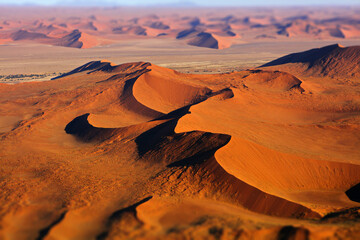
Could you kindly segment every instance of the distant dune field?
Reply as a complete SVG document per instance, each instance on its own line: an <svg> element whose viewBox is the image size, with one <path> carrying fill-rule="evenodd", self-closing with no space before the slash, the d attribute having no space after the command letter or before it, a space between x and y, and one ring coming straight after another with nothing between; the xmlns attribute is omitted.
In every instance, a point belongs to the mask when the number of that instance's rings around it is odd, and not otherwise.
<svg viewBox="0 0 360 240"><path fill-rule="evenodd" d="M280 8L276 9L266 8L183 8L179 9L171 8L127 8L123 7L115 8L85 8L73 9L64 7L60 8L28 7L19 8L13 7L3 7L0 11L1 16L0 27L0 41L5 43L20 42L33 42L50 45L77 48L89 48L116 43L121 40L142 39L160 39L177 40L186 45L216 49L222 49L246 42L253 41L321 40L360 39L360 16L357 8L336 7L316 7Z"/></svg>

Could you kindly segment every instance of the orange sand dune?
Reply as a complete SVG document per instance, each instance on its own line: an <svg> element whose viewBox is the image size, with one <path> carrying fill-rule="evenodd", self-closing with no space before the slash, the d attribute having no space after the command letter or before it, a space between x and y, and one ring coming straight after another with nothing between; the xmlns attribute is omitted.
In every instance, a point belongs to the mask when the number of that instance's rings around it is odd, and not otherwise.
<svg viewBox="0 0 360 240"><path fill-rule="evenodd" d="M360 49L358 46L348 47L343 47L338 44L327 46L322 48L309 50L304 52L291 54L270 62L260 67L270 67L273 69L283 70L303 75L321 77L344 78L345 76L348 78L355 78L359 76L360 70L358 64L360 60Z"/></svg>
<svg viewBox="0 0 360 240"><path fill-rule="evenodd" d="M289 198L293 201L317 205L325 205L320 207L334 206L343 201L346 205L351 203L347 201L343 193L350 187L360 181L358 173L360 169L358 161L359 155L346 155L346 148L351 151L356 151L348 135L359 144L359 140L356 136L360 128L351 129L347 131L336 131L337 141L342 141L343 145L342 160L356 163L356 165L345 163L330 162L323 160L323 151L332 151L336 146L325 140L329 137L323 134L322 128L314 129L308 121L301 123L302 121L294 122L289 115L293 114L293 109L286 111L286 107L281 110L264 102L260 105L254 101L244 102L244 97L239 96L249 93L237 90L233 90L235 97L224 100L209 100L190 108L190 114L181 118L175 131L187 131L194 129L205 131L226 133L232 136L231 141L223 148L218 151L215 156L220 164L227 172L248 183L269 193ZM247 114L255 114L250 109L258 111L262 104L265 111L276 112L276 114L284 114L287 118L279 119L277 124L263 118L253 119L246 117ZM338 200L321 198L326 193L319 193L319 198L310 197L306 198L307 192L315 192L319 189L340 194ZM315 137L319 138L315 149L312 144ZM315 159L307 159L311 151ZM303 190L302 199L296 199ZM320 160L315 160L317 156L321 156ZM254 103L253 107L245 106ZM327 160L338 160L332 157ZM296 147L299 151L294 155ZM235 112L234 109L243 109ZM279 151L273 151L272 147Z"/></svg>
<svg viewBox="0 0 360 240"><path fill-rule="evenodd" d="M237 202L251 210L271 215L286 216L317 217L319 215L301 206L273 196L264 193L238 180L224 171L213 158L207 161L197 172L198 176L189 176L190 178L195 177L203 178L202 185L207 181L216 181L219 189L210 189L210 193L222 191L223 187L231 182L232 189L228 189L222 193L224 199L232 200L232 202ZM190 145L192 141L202 139L203 144L197 145L197 151L202 150L194 155L200 157L207 157L208 151L213 151L211 148L215 149L225 144L229 141L229 136L203 133L197 132L177 135L172 142L162 142L160 136L148 136L149 132L145 132L136 138L139 151L143 158L149 161L155 160L153 155L154 151L150 146L161 144L164 147L155 154L157 158L164 154L167 158L161 158L170 166L179 166L182 164L191 165L192 163L190 159L195 157L186 158L186 151L182 150L182 156L177 151L176 146L181 146L188 151L192 148L185 148L185 146ZM91 125L88 120L88 114L76 118L67 125L65 129L66 133L71 134L75 136L82 141L89 142L101 142L116 138L124 132L129 130L118 128L97 128ZM155 128L148 130L152 132L156 129L158 135L165 134L165 136L171 132L172 120L167 122L161 121L159 125ZM133 129L140 127L140 125L129 127ZM179 156L184 159L176 161ZM161 177L159 181L164 181ZM240 189L242 194L238 194ZM160 143L155 142L160 140Z"/></svg>
<svg viewBox="0 0 360 240"><path fill-rule="evenodd" d="M227 238L244 237L244 239L305 237L316 238L336 236L354 238L359 231L357 191L360 180L359 146L360 136L358 96L356 86L350 81L343 81L337 89L338 79L304 78L276 70L251 70L222 74L203 75L185 74L143 62L116 65L105 60L89 62L50 81L15 84L0 84L0 158L5 160L0 168L2 192L0 199L0 239L144 239L183 238ZM330 62L340 53L345 61L357 58L347 52L357 53L351 48L345 52L324 48L331 54L324 54ZM81 38L69 38L67 43L79 44ZM140 21L133 18L132 22L151 21L157 18L153 16ZM192 18L189 24L202 25L201 21Z"/></svg>
<svg viewBox="0 0 360 240"><path fill-rule="evenodd" d="M193 38L186 43L193 46L202 47L204 47L218 49L222 49L230 47L231 45L230 40L225 37L215 36L217 35L206 32L200 32Z"/></svg>
<svg viewBox="0 0 360 240"><path fill-rule="evenodd" d="M24 30L20 30L11 35L12 40L16 41L21 40L31 40L40 39L44 39L48 38L45 34L37 33L27 32L29 31Z"/></svg>
<svg viewBox="0 0 360 240"><path fill-rule="evenodd" d="M147 41L159 37L171 43L174 39L180 40L181 44L216 49L223 49L232 47L245 42L256 42L260 43L277 39L288 42L294 42L314 40L323 40L330 41L347 39L360 40L360 25L358 9L354 7L350 8L344 7L315 7L311 8L303 7L288 7L274 10L259 8L235 8L226 9L206 8L183 9L173 8L143 8L135 7L113 8L69 8L63 7L57 8L45 7L41 8L31 7L7 7L3 6L0 10L2 18L0 22L0 39L9 39L11 35L25 35L21 31L27 31L27 38L34 42L44 44L52 44L57 46L90 48L100 45L106 45L114 43L122 44L124 40ZM40 40L46 37L56 39L55 44ZM79 33L74 33L77 29Z"/></svg>
<svg viewBox="0 0 360 240"><path fill-rule="evenodd" d="M79 30L75 30L63 37L58 39L54 39L50 44L58 46L70 47L79 48L89 48L100 45L100 44L105 41L98 37L92 36L88 34L81 32ZM106 41L109 42L111 41Z"/></svg>
<svg viewBox="0 0 360 240"><path fill-rule="evenodd" d="M282 72L274 72L270 71L270 72L254 70L255 71L250 71L250 75L243 77L247 87L248 86L251 88L255 88L259 89L264 88L265 91L273 90L283 92L281 91L297 90L304 91L300 86L302 82L297 78L289 74Z"/></svg>
<svg viewBox="0 0 360 240"><path fill-rule="evenodd" d="M167 113L188 105L196 103L206 98L211 92L211 90L205 87L197 86L192 86L186 83L187 75L179 73L173 70L163 68L156 66L150 66L150 71L142 75L134 84L133 91L134 96L137 100L150 108L160 112Z"/></svg>
<svg viewBox="0 0 360 240"><path fill-rule="evenodd" d="M36 32L30 32L26 30L20 30L10 35L13 41L39 41L39 42L53 45L58 46L68 47L81 48L91 48L98 45L112 42L109 40L105 40L101 38L89 35L90 34L83 33L78 30L75 30L68 34L66 34L66 31L60 33L50 33L47 35L42 33Z"/></svg>

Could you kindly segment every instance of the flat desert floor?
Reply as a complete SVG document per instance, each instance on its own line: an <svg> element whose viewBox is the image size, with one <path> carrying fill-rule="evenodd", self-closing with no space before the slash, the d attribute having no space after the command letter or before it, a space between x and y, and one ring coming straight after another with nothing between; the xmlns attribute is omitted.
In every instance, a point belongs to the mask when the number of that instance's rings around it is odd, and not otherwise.
<svg viewBox="0 0 360 240"><path fill-rule="evenodd" d="M358 44L358 40L299 41L267 42L246 43L235 45L229 49L217 50L190 46L174 41L153 39L149 40L135 40L121 44L116 44L108 46L101 46L89 49L80 49L68 48L27 43L23 44L14 43L9 45L0 45L1 56L0 59L0 82L7 83L16 83L20 82L49 80L61 74L72 70L75 66L79 66L90 61L104 59L118 63L124 63L142 61L150 62L157 65L173 69L185 73L222 73L249 69L259 66L289 53L303 51L309 49L338 43L344 46L352 46ZM16 75L21 73L26 77L20 76L5 78L8 76Z"/></svg>

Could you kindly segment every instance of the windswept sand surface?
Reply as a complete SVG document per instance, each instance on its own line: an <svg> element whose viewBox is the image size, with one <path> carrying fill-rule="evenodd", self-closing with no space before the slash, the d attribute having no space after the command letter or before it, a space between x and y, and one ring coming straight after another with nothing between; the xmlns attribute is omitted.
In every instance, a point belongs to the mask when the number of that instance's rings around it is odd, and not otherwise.
<svg viewBox="0 0 360 240"><path fill-rule="evenodd" d="M359 66L360 47L331 46L284 57L254 69L220 74L186 74L145 62L137 62L118 65L108 61L92 61L49 81L12 84L0 84L0 156L1 162L0 239L310 239L356 239L360 237L359 211L360 155L360 113Z"/></svg>

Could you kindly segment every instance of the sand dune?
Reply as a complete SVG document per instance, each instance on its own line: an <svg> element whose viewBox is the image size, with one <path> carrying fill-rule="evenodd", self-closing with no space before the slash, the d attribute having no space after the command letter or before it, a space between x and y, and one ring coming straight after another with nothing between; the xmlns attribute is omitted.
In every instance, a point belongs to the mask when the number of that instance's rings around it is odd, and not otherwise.
<svg viewBox="0 0 360 240"><path fill-rule="evenodd" d="M282 91L297 90L301 92L304 91L301 86L300 86L302 82L297 78L289 74L282 72L274 72L270 71L270 72L254 70L255 71L250 71L250 74L244 78L246 86L258 88L264 88L264 90L269 91L269 89L276 91Z"/></svg>
<svg viewBox="0 0 360 240"><path fill-rule="evenodd" d="M99 40L99 38L90 35L79 31L80 30L75 30L63 37L58 39L54 39L51 43L53 45L66 47L83 48L89 48L100 45L101 44L101 40Z"/></svg>
<svg viewBox="0 0 360 240"><path fill-rule="evenodd" d="M301 144L308 153L312 143L312 138L309 131L304 134L305 128L312 126L307 123L302 127L298 127L299 122L293 126L284 123L290 120L285 119L276 126L268 122L272 126L266 127L265 118L260 127L257 119L251 120L245 116L249 113L245 109L247 103L238 95L243 95L245 91L234 90L235 97L225 100L206 101L190 108L190 114L180 119L176 131L182 132L194 129L205 131L226 133L232 135L231 141L214 155L220 165L230 174L266 192L287 198L296 201L311 205L320 211L324 208L350 204L344 197L344 192L351 186L360 180L357 173L360 171L359 166L345 163L338 163L306 158L299 152L295 154L283 153L290 144L288 139L294 138L286 135L293 135L298 137L292 140L295 145ZM339 196L326 199L314 197L316 189L321 189L336 194L337 190ZM280 111L267 104L263 109L274 109L270 112L289 115L292 111ZM286 147L280 150L280 138L286 141ZM314 155L322 155L322 149L315 150ZM269 149L277 141L276 149L281 151L276 151ZM271 129L279 134L267 136L273 133L267 132ZM254 110L258 110L260 106L254 103ZM241 109L244 111L234 113L233 109ZM279 129L286 127L287 133ZM333 148L330 146L323 146L324 149ZM318 135L317 130L312 133ZM325 193L319 193L322 197ZM344 134L343 139L348 137ZM259 143L268 147L260 146ZM208 109L212 109L211 113Z"/></svg>
<svg viewBox="0 0 360 240"><path fill-rule="evenodd" d="M11 37L14 41L25 40L45 39L48 38L45 34L32 32L29 32L25 30L19 30L11 35Z"/></svg>
<svg viewBox="0 0 360 240"><path fill-rule="evenodd" d="M10 35L13 41L33 41L58 46L78 48L90 48L99 45L104 41L94 36L88 35L90 34L83 33L76 29L70 33L66 34L66 31L62 31L58 33L54 31L49 31L51 32L47 34L36 32L30 32L26 30L20 30ZM67 34L64 36L62 35Z"/></svg>
<svg viewBox="0 0 360 240"><path fill-rule="evenodd" d="M164 163L173 167L194 165L196 176L191 174L187 177L179 178L179 181L186 181L189 177L193 182L197 178L202 179L201 184L206 186L208 181L210 186L216 183L215 187L205 188L201 191L209 191L208 196L221 192L221 200L226 200L232 203L239 204L253 211L277 216L315 218L321 216L300 205L264 193L242 182L225 172L217 162L215 158L210 158L214 151L226 144L230 140L230 136L196 132L174 135L173 130L173 120L163 122L162 123L138 136L135 140L138 146L138 150L144 160L151 162L155 161L159 163L157 159L163 159ZM95 128L87 120L88 114L76 118L67 125L65 129L66 133L74 135L80 140L86 142L92 141L99 142L105 142L120 135L125 129ZM197 142L196 149L191 149L193 142ZM186 185L193 183L181 183L171 183L178 185ZM173 137L174 140L170 142L164 137ZM158 181L163 181L168 178L161 176ZM189 174L188 170L183 173L179 172L178 174L183 175ZM158 145L163 146L161 150L156 149ZM205 160L207 160L199 166L196 164ZM195 194L190 191L189 194Z"/></svg>
<svg viewBox="0 0 360 240"><path fill-rule="evenodd" d="M328 91L329 87L338 84L338 78L305 78L301 75L268 69L204 75L185 74L144 62L117 65L104 60L87 63L50 81L15 84L0 84L0 157L4 160L0 169L2 187L0 225L0 238L11 239L146 239L211 237L261 239L286 237L321 238L335 236L356 238L358 231L358 185L360 181L359 143L360 129L357 85L350 81L341 81L341 87ZM267 65L280 66L291 61L311 69L325 69L329 74L343 74L342 68L354 69L350 60L358 61L357 47L343 48L339 46L331 46L283 58ZM82 44L80 31L68 38L67 43ZM150 16L145 19L133 19L137 24L143 21L158 20L156 16ZM196 19L184 19L194 25L209 24ZM340 55L345 60L333 63ZM264 24L272 20L256 19ZM233 21L231 17L220 21ZM80 19L72 19L73 24Z"/></svg>
<svg viewBox="0 0 360 240"><path fill-rule="evenodd" d="M219 49L219 45L220 45L218 41L212 34L204 32L200 32L202 33L197 34L194 38L189 41L188 42L189 45L193 45L194 46L212 48Z"/></svg>
<svg viewBox="0 0 360 240"><path fill-rule="evenodd" d="M359 17L356 9L344 8L315 8L311 9L303 8L286 8L273 11L265 11L260 8L234 8L223 11L216 9L199 8L195 11L181 11L169 8L155 9L138 9L134 8L114 9L93 9L85 10L81 9L71 10L64 8L54 9L50 8L36 9L37 14L33 15L30 13L36 11L30 8L18 8L17 12L21 12L24 17L18 18L12 14L13 9L2 8L3 20L0 24L0 38L11 42L20 37L40 44L49 44L49 41L40 41L44 38L53 38L58 40L53 45L68 47L87 48L113 43L121 43L125 40L142 40L146 41L160 36L170 42L176 39L185 44L201 47L217 49L223 49L247 42L259 42L275 39L292 42L311 40L360 39ZM12 35L15 39L11 40Z"/></svg>
<svg viewBox="0 0 360 240"><path fill-rule="evenodd" d="M355 78L359 76L360 71L358 64L360 61L360 49L358 46L350 47L343 47L338 44L327 46L322 48L309 50L304 52L291 54L270 62L260 67L268 67L282 69L292 72L296 72L301 74L315 77L321 77L344 78L345 76L348 78Z"/></svg>
<svg viewBox="0 0 360 240"><path fill-rule="evenodd" d="M113 64L110 62L101 60L99 61L93 61L85 64L67 73L66 73L54 78L53 80L59 78L65 77L73 74L82 72L91 71L88 73L99 71L111 71L113 68Z"/></svg>
<svg viewBox="0 0 360 240"><path fill-rule="evenodd" d="M170 28L169 26L160 21L153 21L155 22L150 22L146 23L146 27L147 26L151 28L156 29L166 30Z"/></svg>
<svg viewBox="0 0 360 240"><path fill-rule="evenodd" d="M227 48L231 46L231 41L230 39L237 35L228 30L222 31L223 30L217 31L215 29L214 33L202 31L201 29L191 28L192 29L187 29L182 31L177 34L176 38L179 39L183 39L187 40L187 44L193 46L210 48L217 49L222 49Z"/></svg>
<svg viewBox="0 0 360 240"><path fill-rule="evenodd" d="M67 35L59 39L55 42L55 45L67 47L82 48L84 44L82 41L79 41L82 36L82 34L79 30L75 30L73 31Z"/></svg>
<svg viewBox="0 0 360 240"><path fill-rule="evenodd" d="M164 113L168 113L182 107L197 103L207 98L207 96L211 94L211 90L205 87L188 85L181 79L186 79L187 76L172 70L152 65L149 67L150 71L142 75L134 84L133 91L134 96L137 100L150 108Z"/></svg>

